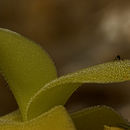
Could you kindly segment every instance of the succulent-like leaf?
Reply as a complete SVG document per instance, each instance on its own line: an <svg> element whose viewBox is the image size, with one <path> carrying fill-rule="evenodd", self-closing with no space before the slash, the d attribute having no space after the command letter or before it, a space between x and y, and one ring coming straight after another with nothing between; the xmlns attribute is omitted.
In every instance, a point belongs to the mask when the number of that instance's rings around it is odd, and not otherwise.
<svg viewBox="0 0 130 130"><path fill-rule="evenodd" d="M25 120L25 113L26 107L32 96L42 87L47 83L51 81L57 77L56 74L56 70L54 65L51 59L48 55L40 46L29 40L16 33L4 29L0 29L0 71L8 83L10 88L16 99L18 104L24 120Z"/></svg>
<svg viewBox="0 0 130 130"><path fill-rule="evenodd" d="M104 130L126 130L124 128L116 127L104 126Z"/></svg>
<svg viewBox="0 0 130 130"><path fill-rule="evenodd" d="M53 108L47 112L46 112L43 114L42 114L36 118L30 121L22 122L20 120L18 111L16 112L14 112L9 115L5 117L2 117L0 121L0 130L44 130L42 129L47 130L76 130L74 124L73 124L71 119L69 115L63 106L57 106Z"/></svg>
<svg viewBox="0 0 130 130"><path fill-rule="evenodd" d="M69 74L65 76L59 78L50 82L41 88L31 99L27 107L27 114L28 119L34 118L36 116L44 112L57 105L63 105L65 104L67 100L71 95L81 84L86 83L113 83L126 81L130 80L130 62L129 60L126 60L122 61L118 61L110 62L94 66L87 68L75 73ZM36 107L38 106L39 103L40 105L40 107Z"/></svg>
<svg viewBox="0 0 130 130"><path fill-rule="evenodd" d="M118 126L118 124L127 124L127 123L120 114L119 114L111 108L106 106L97 106L95 107L87 108L77 112L72 113L71 116L77 129L78 130L104 130L104 125L111 126Z"/></svg>
<svg viewBox="0 0 130 130"><path fill-rule="evenodd" d="M0 71L3 76L8 83L11 90L16 99L19 106L20 111L15 112L6 116L0 118L0 129L5 130L17 130L38 129L42 129L51 130L53 126L58 128L54 130L60 130L59 128L66 130L66 128L62 128L60 126L66 127L67 122L66 124L63 120L59 126L60 127L54 125L59 124L54 120L60 120L60 114L62 115L61 109L57 109L54 113L55 117L50 111L49 115L45 116L44 114L51 109L53 109L57 106L64 105L73 92L84 83L101 83L105 84L110 83L114 83L128 81L130 80L130 60L118 60L86 68L75 73L73 73L57 78L56 70L54 65L51 59L44 50L42 50L40 46L31 41L30 41L18 34L4 29L0 29ZM72 117L78 129L83 130L85 128L89 130L91 125L95 124L97 130L105 125L111 125L117 123L126 123L118 114L111 110L105 107L97 107L85 111L83 116L80 117L76 114L72 114ZM100 117L100 121L96 121L96 118L98 118L99 114L103 116ZM82 122L84 124L89 124L88 127L81 126ZM31 128L32 122L36 125ZM68 119L64 113L65 118L63 119ZM110 127L105 127L106 130ZM89 118L94 120L90 121ZM58 117L58 111L60 113ZM78 112L81 114L83 112ZM110 123L110 118L112 119ZM49 124L51 126L46 126ZM69 124L72 126L72 123ZM43 118L39 118L43 116Z"/></svg>

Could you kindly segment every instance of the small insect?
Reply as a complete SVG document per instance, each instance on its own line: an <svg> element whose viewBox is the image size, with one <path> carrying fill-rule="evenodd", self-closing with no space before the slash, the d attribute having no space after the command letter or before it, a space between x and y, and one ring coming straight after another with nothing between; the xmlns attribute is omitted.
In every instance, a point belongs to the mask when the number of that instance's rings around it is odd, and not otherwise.
<svg viewBox="0 0 130 130"><path fill-rule="evenodd" d="M118 54L115 58L115 60L121 60L120 54L119 56Z"/></svg>
<svg viewBox="0 0 130 130"><path fill-rule="evenodd" d="M117 55L114 60L115 61L122 61L123 60L120 55Z"/></svg>

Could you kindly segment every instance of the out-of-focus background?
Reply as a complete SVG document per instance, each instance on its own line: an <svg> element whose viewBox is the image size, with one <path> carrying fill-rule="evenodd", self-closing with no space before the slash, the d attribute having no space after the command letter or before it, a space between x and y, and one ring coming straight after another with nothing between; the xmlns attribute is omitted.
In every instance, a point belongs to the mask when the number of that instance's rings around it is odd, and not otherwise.
<svg viewBox="0 0 130 130"><path fill-rule="evenodd" d="M36 0L0 0L0 27L7 28L22 34L40 44L51 56L54 60L58 71L60 76L64 74L78 70L82 68L112 60L119 54L123 59L130 59L130 1L128 0L79 0ZM75 111L84 107L87 107L95 105L103 104L114 107L117 110L123 115L130 121L130 82L125 83L113 84L106 85L98 84L87 84L77 90L72 96L66 105L67 108L70 112ZM17 108L17 105L12 95L5 82L1 76L0 89L0 115L2 115Z"/></svg>

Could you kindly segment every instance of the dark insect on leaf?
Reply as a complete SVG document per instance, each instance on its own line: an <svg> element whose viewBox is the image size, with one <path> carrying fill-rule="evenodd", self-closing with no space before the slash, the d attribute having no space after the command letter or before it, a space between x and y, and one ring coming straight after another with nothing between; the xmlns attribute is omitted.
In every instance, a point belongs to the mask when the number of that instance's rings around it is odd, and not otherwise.
<svg viewBox="0 0 130 130"><path fill-rule="evenodd" d="M121 55L117 55L115 58L115 60L122 60L120 56Z"/></svg>

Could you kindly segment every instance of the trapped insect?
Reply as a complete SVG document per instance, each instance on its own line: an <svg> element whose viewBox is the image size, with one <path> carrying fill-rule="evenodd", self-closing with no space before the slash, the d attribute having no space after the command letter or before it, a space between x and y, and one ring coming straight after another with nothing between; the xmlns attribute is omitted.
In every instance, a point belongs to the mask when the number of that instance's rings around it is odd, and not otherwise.
<svg viewBox="0 0 130 130"><path fill-rule="evenodd" d="M115 58L115 60L121 60L120 54L119 56L118 54Z"/></svg>
<svg viewBox="0 0 130 130"><path fill-rule="evenodd" d="M115 61L121 61L119 60L123 61L124 59L119 55L117 55L114 60Z"/></svg>

